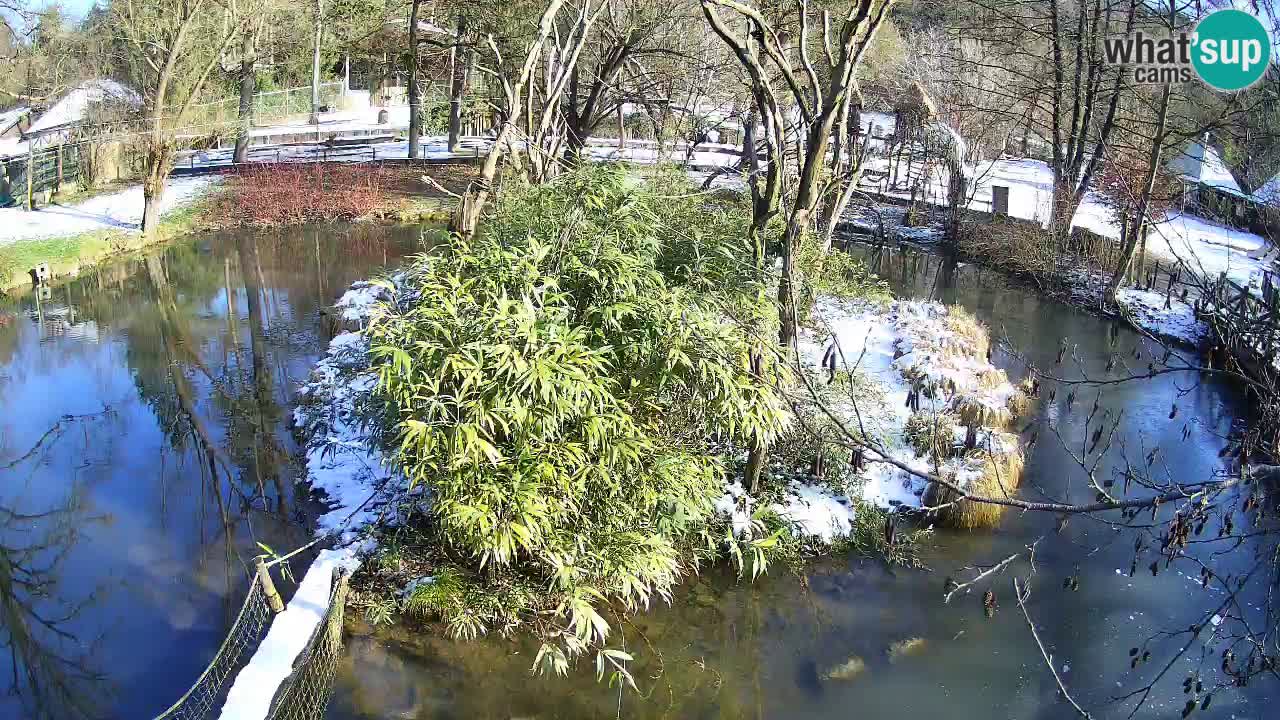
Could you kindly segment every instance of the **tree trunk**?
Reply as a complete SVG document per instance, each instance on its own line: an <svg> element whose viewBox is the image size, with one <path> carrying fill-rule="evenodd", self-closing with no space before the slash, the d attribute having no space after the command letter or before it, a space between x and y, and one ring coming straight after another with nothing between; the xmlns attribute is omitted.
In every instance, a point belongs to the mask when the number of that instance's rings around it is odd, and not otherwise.
<svg viewBox="0 0 1280 720"><path fill-rule="evenodd" d="M1145 246L1145 232L1146 218L1157 175L1160 169L1162 148L1166 131L1171 95L1171 86L1167 83L1163 88L1154 136L1148 157L1147 174L1139 199L1138 208L1133 221L1132 231L1122 246L1121 256L1107 289L1107 301L1112 304L1116 303L1118 290L1128 270L1139 241ZM1172 8L1174 0L1170 0L1171 8L1171 16L1175 12ZM1170 27L1174 26L1174 18L1170 18Z"/></svg>
<svg viewBox="0 0 1280 720"><path fill-rule="evenodd" d="M618 149L620 153L624 152L626 147L625 130L625 118L623 104L619 103L617 111Z"/></svg>
<svg viewBox="0 0 1280 720"><path fill-rule="evenodd" d="M255 35L246 28L243 32L241 43L241 62L240 66L238 115L239 125L232 162L241 163L247 162L253 115L254 96L256 89L256 60L254 43Z"/></svg>
<svg viewBox="0 0 1280 720"><path fill-rule="evenodd" d="M421 115L421 104L418 73L419 59L418 24L418 18L421 0L412 0L408 32L410 46L409 51L410 64L408 82L409 125L408 140L408 158L413 159L420 157Z"/></svg>
<svg viewBox="0 0 1280 720"><path fill-rule="evenodd" d="M748 460L745 470L744 487L749 494L755 494L759 489L760 479L768 459L768 447L760 441L759 436L753 436L750 442ZM763 372L763 352L758 349L752 352L750 359L751 374L757 382L764 383Z"/></svg>
<svg viewBox="0 0 1280 720"><path fill-rule="evenodd" d="M459 151L462 122L462 112L469 68L468 61L469 51L462 46L466 28L466 20L464 15L459 13L454 46L452 50L452 72L450 94L450 112L448 132L448 148L451 153Z"/></svg>
<svg viewBox="0 0 1280 720"><path fill-rule="evenodd" d="M743 135L741 157L739 168L753 174L758 172L759 167L758 156L756 150L755 127L755 109L748 111L743 121Z"/></svg>
<svg viewBox="0 0 1280 720"><path fill-rule="evenodd" d="M320 89L320 75L323 5L323 0L316 0L315 5L312 73L311 84L311 107L309 124L319 125Z"/></svg>
<svg viewBox="0 0 1280 720"><path fill-rule="evenodd" d="M143 183L144 206L142 220L142 231L145 243L155 242L160 218L160 207L163 200L168 172L168 148L162 139L153 139L151 148L148 154L147 173Z"/></svg>

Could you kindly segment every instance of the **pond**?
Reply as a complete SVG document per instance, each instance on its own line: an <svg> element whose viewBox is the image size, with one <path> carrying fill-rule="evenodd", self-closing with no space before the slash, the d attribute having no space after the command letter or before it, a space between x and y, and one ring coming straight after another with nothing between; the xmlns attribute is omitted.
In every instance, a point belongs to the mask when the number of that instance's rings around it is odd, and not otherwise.
<svg viewBox="0 0 1280 720"><path fill-rule="evenodd" d="M307 499L294 495L298 450L287 422L295 391L327 344L319 312L348 286L420 247L418 230L356 226L271 233L229 232L192 237L155 253L104 265L40 293L0 301L0 636L5 644L0 673L11 692L0 693L0 718L152 718L178 699L204 669L240 607L257 542L285 551L309 541Z"/></svg>
<svg viewBox="0 0 1280 720"><path fill-rule="evenodd" d="M684 583L671 607L660 605L623 623L617 642L637 657L632 667L639 693L597 682L590 661L561 678L530 676L537 644L525 637L464 642L447 639L439 627L368 629L356 617L328 715L331 720L390 718L1069 718L1076 714L1062 698L1014 597L1011 578L1030 574L1024 562L944 605L944 580L972 576L971 565L991 565L1036 543L1034 589L1026 607L1072 696L1100 717L1126 717L1135 705L1114 700L1147 685L1168 665L1139 717L1174 717L1184 708L1183 680L1200 667L1206 688L1218 681L1218 656L1203 657L1199 644L1180 654L1188 626L1207 622L1221 598L1194 578L1171 570L1152 577L1144 560L1131 578L1135 533L1081 516L1059 528L1054 515L1008 513L998 531L965 534L937 531L924 555L928 570L906 570L857 556L830 558L808 567L801 579L777 567L752 584L715 568ZM1097 474L1104 480L1159 446L1157 469L1181 480L1204 479L1223 466L1219 454L1243 401L1234 387L1179 374L1085 391L1072 403L1066 387L1041 403L1025 434L1039 438L1028 454L1024 496L1090 500L1093 496L1073 459L1096 426L1085 423L1093 404L1121 419L1116 433L1126 449L1109 451ZM1063 339L1075 350L1058 370L1065 376L1104 376L1113 353L1144 370L1155 348L1124 326L1039 296L1033 290L976 266L958 265L919 249L852 247L890 282L899 297L931 298L966 306L988 325L1001 344L993 359L1016 379L1026 375L1025 361L1052 368ZM1201 717L1259 718L1279 687L1263 681L1245 689L1220 691ZM1248 544L1237 552L1211 558L1219 572L1231 573L1253 558ZM1131 669L1130 647L1150 647L1153 660ZM984 612L981 593L990 586L999 606L989 619ZM1063 590L1064 578L1079 575L1078 590Z"/></svg>

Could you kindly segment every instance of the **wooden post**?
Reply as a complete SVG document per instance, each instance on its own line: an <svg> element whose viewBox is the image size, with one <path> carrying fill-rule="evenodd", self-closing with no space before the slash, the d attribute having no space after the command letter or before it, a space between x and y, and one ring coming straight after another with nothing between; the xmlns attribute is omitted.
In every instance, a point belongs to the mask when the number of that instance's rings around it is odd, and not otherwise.
<svg viewBox="0 0 1280 720"><path fill-rule="evenodd" d="M619 103L617 110L618 144L620 154L625 151L626 144L625 137L625 118L623 110L623 104Z"/></svg>
<svg viewBox="0 0 1280 720"><path fill-rule="evenodd" d="M26 171L27 179L27 210L34 210L34 171L35 173L33 141L28 141L28 155Z"/></svg>
<svg viewBox="0 0 1280 720"><path fill-rule="evenodd" d="M284 610L285 606L278 592L275 587L266 564L260 556L256 560L257 574L268 602L273 612L278 614Z"/></svg>

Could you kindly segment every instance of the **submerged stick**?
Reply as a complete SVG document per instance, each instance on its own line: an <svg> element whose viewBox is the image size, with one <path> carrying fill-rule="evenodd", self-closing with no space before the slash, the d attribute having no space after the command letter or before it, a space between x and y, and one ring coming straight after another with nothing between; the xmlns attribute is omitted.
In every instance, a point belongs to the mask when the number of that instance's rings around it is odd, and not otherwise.
<svg viewBox="0 0 1280 720"><path fill-rule="evenodd" d="M1025 605L1025 598L1030 592L1029 588L1023 589L1016 576L1013 580L1015 592L1015 597L1045 662L1064 697L1068 700L1081 717L1091 720L1091 715L1080 706L1068 692L1045 647L1039 636L1034 623Z"/></svg>

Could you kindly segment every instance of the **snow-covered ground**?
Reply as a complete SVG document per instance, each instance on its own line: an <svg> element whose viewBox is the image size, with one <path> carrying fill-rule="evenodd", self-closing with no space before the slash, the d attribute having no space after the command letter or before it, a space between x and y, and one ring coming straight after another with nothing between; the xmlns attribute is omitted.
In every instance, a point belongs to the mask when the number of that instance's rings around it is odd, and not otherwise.
<svg viewBox="0 0 1280 720"><path fill-rule="evenodd" d="M50 205L31 211L16 207L0 209L0 246L23 240L76 235L84 233L105 230L140 231L143 208L142 185L135 185L120 191L96 196L75 205ZM161 205L161 213L168 212L189 202L197 197L216 181L217 177L172 178L167 187Z"/></svg>
<svg viewBox="0 0 1280 720"><path fill-rule="evenodd" d="M1166 221L1155 224L1147 240L1148 250L1172 263L1180 261L1195 272L1211 280L1223 273L1230 279L1243 287L1260 288L1262 271L1271 267L1267 259L1257 257L1266 246L1266 241L1256 234L1232 229L1192 215L1173 213Z"/></svg>
<svg viewBox="0 0 1280 720"><path fill-rule="evenodd" d="M1173 339L1195 347L1209 337L1209 328L1196 317L1192 306L1175 298L1167 298L1165 293L1126 287L1118 290L1116 299L1122 310L1132 323L1158 337Z"/></svg>
<svg viewBox="0 0 1280 720"><path fill-rule="evenodd" d="M884 452L883 457L868 451L863 469L850 478L824 480L821 484L792 480L773 510L793 523L799 535L827 542L850 532L858 500L887 509L920 508L927 483L919 477L881 458L889 457L921 473L943 474L963 488L981 473L981 460L952 457L935 468L931 458L920 456L906 439L906 427L915 412L907 401L914 389L928 388L934 397L920 396L918 413L963 412L967 408L983 408L984 421L978 432L980 445L996 452L1012 452L1019 446L1016 436L998 429L1000 419L1009 417L1008 403L1019 391L985 357L985 350L956 329L952 309L935 302L897 301L886 306L820 297L813 314L824 331L803 331L799 344L801 361L818 383L823 356L833 350L838 367L873 383L875 391L860 390L863 401L855 406L855 397L830 398L827 405L851 428L863 427ZM716 509L728 518L736 534L748 533L755 504L736 480L728 484L725 495L716 502ZM953 440L963 442L963 431Z"/></svg>
<svg viewBox="0 0 1280 720"><path fill-rule="evenodd" d="M1172 264L1182 259L1187 267L1211 279L1223 272L1232 280L1245 287L1260 287L1262 271L1271 267L1268 259L1256 257L1266 245L1264 238L1249 232L1230 228L1222 224L1190 215L1174 212L1164 221L1156 224L1148 239L1148 249ZM993 187L1001 186L1009 188L1009 214L1013 217L1048 224L1052 195L1052 172L1045 162L1026 158L985 161L971 169L975 185L969 205L971 209L988 212L992 209ZM1089 193L1076 211L1072 225L1118 241L1120 232L1111 212L1097 195ZM945 204L946 191L940 177L926 185L925 191L929 202ZM885 173L890 169L889 159L877 158L869 162L869 167ZM907 193L888 191L888 195L907 197Z"/></svg>
<svg viewBox="0 0 1280 720"><path fill-rule="evenodd" d="M360 566L361 556L375 545L366 535L374 521L394 510L387 501L393 496L403 497L401 478L390 471L379 448L360 421L364 405L376 385L376 373L369 368L368 340L357 330L366 325L377 304L391 297L385 288L368 282L357 282L336 304L345 327L357 329L338 334L300 392L299 404L294 413L294 424L305 438L307 477L311 490L320 492L329 509L317 519L317 534L335 545L319 552L284 612L274 618L269 632L245 668L236 677L220 715L221 720L262 720L279 685L291 673L294 662L328 609L334 571L339 568L352 572Z"/></svg>

